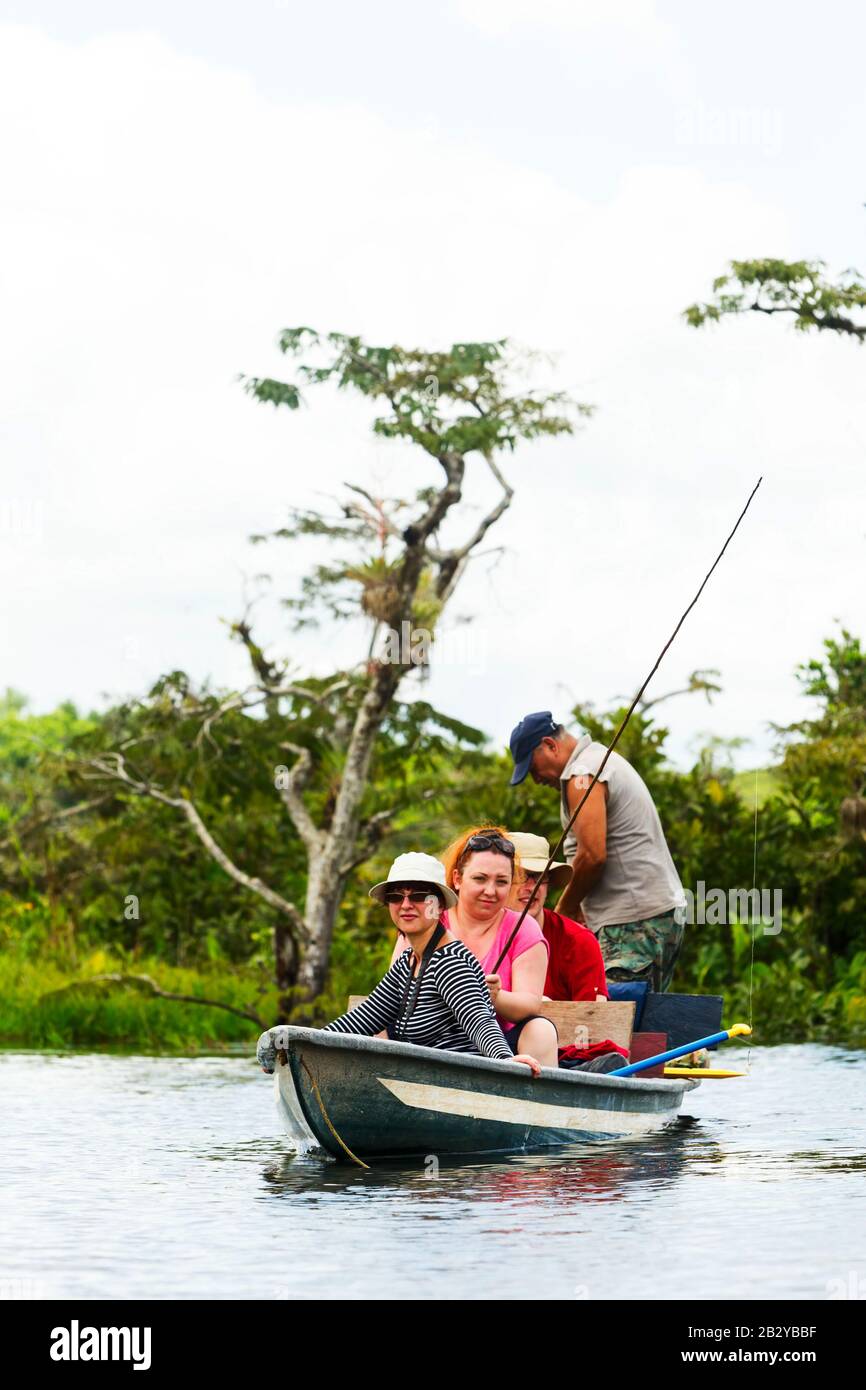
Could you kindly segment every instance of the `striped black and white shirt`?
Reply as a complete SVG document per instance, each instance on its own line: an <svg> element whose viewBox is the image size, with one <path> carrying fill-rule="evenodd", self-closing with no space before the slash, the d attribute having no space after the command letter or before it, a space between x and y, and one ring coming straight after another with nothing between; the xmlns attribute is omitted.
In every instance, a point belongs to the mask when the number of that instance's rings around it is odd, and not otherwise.
<svg viewBox="0 0 866 1390"><path fill-rule="evenodd" d="M510 1060L514 1057L499 1028L480 964L463 943L455 940L437 948L429 958L416 1004L404 1031L399 1031L399 1040L431 1048L478 1053L488 1057ZM401 954L365 1001L327 1025L325 1031L371 1036L398 1023L414 958L412 950L408 949Z"/></svg>

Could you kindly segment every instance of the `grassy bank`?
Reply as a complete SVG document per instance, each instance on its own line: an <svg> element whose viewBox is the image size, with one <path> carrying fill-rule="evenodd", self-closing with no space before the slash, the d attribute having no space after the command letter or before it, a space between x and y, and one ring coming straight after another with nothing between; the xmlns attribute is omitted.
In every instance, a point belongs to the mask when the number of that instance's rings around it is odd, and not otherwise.
<svg viewBox="0 0 866 1390"><path fill-rule="evenodd" d="M213 970L177 969L152 959L141 959L132 964L96 949L72 970L53 960L16 959L9 955L0 956L0 1042L4 1045L53 1049L114 1046L143 1051L177 1051L220 1050L230 1044L253 1044L260 1030L256 1022L215 1007L160 998L145 981L150 980L160 990L252 1010L270 1023L276 1015L275 992L261 993L261 975L221 966ZM145 977L121 983L100 977L113 975Z"/></svg>
<svg viewBox="0 0 866 1390"><path fill-rule="evenodd" d="M0 1045L61 1051L86 1047L179 1053L222 1050L231 1045L253 1046L260 1029L257 1022L216 1007L161 998L141 979L119 983L102 977L115 975L144 977L166 993L189 995L257 1013L267 1027L277 1018L275 990L262 988L260 973L221 965L206 970L178 969L152 959L139 959L133 964L96 949L72 970L56 961L0 957ZM719 984L702 971L702 979L674 979L673 990L725 994L725 1022L754 1020L754 1041L766 1044L814 1041L856 1047L866 1046L866 953L861 953L847 965L830 988L821 991L807 978L805 958L755 964L750 1011L748 974L734 985ZM321 1022L343 1009L351 983L340 979L312 1016ZM355 987L368 988L370 981Z"/></svg>

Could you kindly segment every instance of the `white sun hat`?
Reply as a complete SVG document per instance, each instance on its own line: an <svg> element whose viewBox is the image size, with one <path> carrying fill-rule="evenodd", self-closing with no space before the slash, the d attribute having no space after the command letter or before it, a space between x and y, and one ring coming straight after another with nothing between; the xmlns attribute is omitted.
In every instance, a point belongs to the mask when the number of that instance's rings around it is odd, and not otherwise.
<svg viewBox="0 0 866 1390"><path fill-rule="evenodd" d="M384 896L389 887L396 884L416 883L420 886L435 887L444 899L446 907L453 907L457 901L457 894L445 883L445 871L443 863L431 855L419 852L409 852L398 856L391 865L387 880L378 883L369 890L369 896L380 902L384 902Z"/></svg>
<svg viewBox="0 0 866 1390"><path fill-rule="evenodd" d="M509 832L508 837L514 845L522 868L530 873L541 874L545 868L551 855L548 841L542 836L526 832ZM555 861L550 865L549 876L551 887L556 890L565 887L571 876L571 867L566 863Z"/></svg>

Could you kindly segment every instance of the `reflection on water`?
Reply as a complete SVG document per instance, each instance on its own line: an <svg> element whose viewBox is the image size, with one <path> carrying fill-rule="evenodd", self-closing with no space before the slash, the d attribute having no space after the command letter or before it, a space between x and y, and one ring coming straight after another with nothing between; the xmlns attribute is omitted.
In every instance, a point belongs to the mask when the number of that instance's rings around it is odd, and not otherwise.
<svg viewBox="0 0 866 1390"><path fill-rule="evenodd" d="M688 1113L662 1134L505 1158L376 1161L368 1171L288 1152L276 1119L271 1084L246 1058L192 1059L91 1055L60 1057L0 1052L6 1142L0 1212L5 1238L0 1280L29 1297L260 1297L264 1275L273 1298L405 1297L407 1270L419 1291L455 1298L522 1297L586 1298L707 1296L825 1298L840 1279L855 1287L866 1271L861 1235L866 1216L866 1054L819 1047L750 1048L750 1076L727 1082L708 1082L684 1099Z"/></svg>
<svg viewBox="0 0 866 1390"><path fill-rule="evenodd" d="M416 1202L459 1202L518 1201L525 1206L553 1203L558 1209L570 1201L624 1200L632 1183L668 1183L675 1180L688 1156L688 1135L701 1126L694 1118L682 1118L662 1134L586 1145L565 1145L551 1152L510 1156L437 1157L433 1173L421 1158L377 1160L367 1172L310 1155L285 1154L279 1161L264 1167L262 1176L271 1193L294 1199L302 1194L314 1200L320 1193L342 1188L353 1191L411 1194ZM705 1136L701 1147L709 1154L715 1142Z"/></svg>

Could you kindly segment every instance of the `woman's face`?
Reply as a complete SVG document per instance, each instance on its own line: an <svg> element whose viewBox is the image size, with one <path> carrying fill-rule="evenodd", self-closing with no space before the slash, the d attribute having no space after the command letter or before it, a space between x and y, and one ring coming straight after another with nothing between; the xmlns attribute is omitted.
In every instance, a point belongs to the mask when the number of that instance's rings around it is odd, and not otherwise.
<svg viewBox="0 0 866 1390"><path fill-rule="evenodd" d="M511 889L513 874L513 862L508 856L489 850L473 852L462 871L454 872L454 886L459 890L461 903L467 906L476 917L491 916L505 906Z"/></svg>
<svg viewBox="0 0 866 1390"><path fill-rule="evenodd" d="M442 909L442 903L438 895L433 889L417 883L389 885L386 892L395 896L400 892L401 900L387 903L392 921L399 931L409 936L426 930L439 919ZM410 893L416 895L424 893L423 901L414 902L408 897Z"/></svg>

